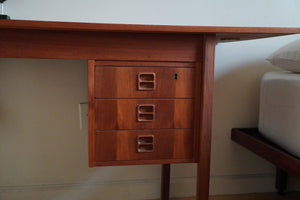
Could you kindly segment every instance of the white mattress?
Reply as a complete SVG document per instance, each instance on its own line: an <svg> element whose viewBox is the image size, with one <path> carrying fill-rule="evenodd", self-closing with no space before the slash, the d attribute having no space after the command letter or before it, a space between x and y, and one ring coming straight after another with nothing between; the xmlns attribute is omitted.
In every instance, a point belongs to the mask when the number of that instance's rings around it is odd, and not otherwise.
<svg viewBox="0 0 300 200"><path fill-rule="evenodd" d="M299 158L300 158L300 74L289 72L269 72L264 75L262 79L261 86L260 96L259 129L262 135L283 148L287 151Z"/></svg>

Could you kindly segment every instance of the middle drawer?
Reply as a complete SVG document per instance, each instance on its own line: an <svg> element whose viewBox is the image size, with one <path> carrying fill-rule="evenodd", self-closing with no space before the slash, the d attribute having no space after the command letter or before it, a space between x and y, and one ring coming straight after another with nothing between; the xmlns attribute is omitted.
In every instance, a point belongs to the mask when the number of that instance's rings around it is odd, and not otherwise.
<svg viewBox="0 0 300 200"><path fill-rule="evenodd" d="M193 114L194 116L193 107L194 102L193 99L159 99L161 100L153 99L96 99L95 102L95 130L139 129L164 129L173 128L193 128Z"/></svg>

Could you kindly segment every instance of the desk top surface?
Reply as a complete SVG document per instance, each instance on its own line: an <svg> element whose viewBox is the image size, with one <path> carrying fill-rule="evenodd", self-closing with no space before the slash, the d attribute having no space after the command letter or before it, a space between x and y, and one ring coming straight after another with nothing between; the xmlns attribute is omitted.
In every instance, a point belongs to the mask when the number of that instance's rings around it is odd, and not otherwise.
<svg viewBox="0 0 300 200"><path fill-rule="evenodd" d="M300 27L296 28L276 27L245 27L211 26L184 26L162 25L148 25L126 24L114 24L92 23L65 22L43 21L17 20L0 20L0 29L12 29L41 30L64 31L82 31L105 32L124 32L147 33L161 33L194 34L198 34L209 33L216 34L218 41L236 40L253 39L284 35L293 34L300 34Z"/></svg>

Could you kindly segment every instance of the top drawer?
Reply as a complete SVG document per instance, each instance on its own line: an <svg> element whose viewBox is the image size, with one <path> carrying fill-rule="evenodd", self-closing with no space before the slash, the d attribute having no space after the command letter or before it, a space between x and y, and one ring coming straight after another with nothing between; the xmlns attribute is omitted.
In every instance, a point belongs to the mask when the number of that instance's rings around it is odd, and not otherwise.
<svg viewBox="0 0 300 200"><path fill-rule="evenodd" d="M161 66L151 67L145 66L141 67L137 66L95 66L95 98L141 98L145 97L158 98L190 98L194 97L194 68L185 66L184 64L180 67L173 67L169 62L167 66ZM191 64L187 65L191 67Z"/></svg>

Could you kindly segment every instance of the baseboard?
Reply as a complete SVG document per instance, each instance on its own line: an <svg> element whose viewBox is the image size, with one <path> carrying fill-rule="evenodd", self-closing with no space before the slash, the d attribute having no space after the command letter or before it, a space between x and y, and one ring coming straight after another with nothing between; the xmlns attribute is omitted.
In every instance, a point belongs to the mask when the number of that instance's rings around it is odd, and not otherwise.
<svg viewBox="0 0 300 200"><path fill-rule="evenodd" d="M248 193L267 192L274 192L275 190L274 186L275 176L274 174L244 174L242 175L225 175L211 176L210 181L210 195L236 194ZM196 183L196 178L189 178L175 179L171 187L171 195L175 197L187 197L195 195Z"/></svg>
<svg viewBox="0 0 300 200"><path fill-rule="evenodd" d="M159 191L159 179L146 179L145 180L115 181L89 181L77 183L70 183L48 184L27 185L5 186L0 186L0 199L11 200L20 200L18 199L27 200L37 199L50 200L64 200L68 199L77 200L120 200L122 199L127 200L132 200L152 198L152 199L156 198Z"/></svg>
<svg viewBox="0 0 300 200"><path fill-rule="evenodd" d="M71 199L74 200L103 200L118 200L122 199L127 200L154 199L159 197L160 191L160 179L139 179L137 180L111 181L90 181L75 183L42 184L30 185L0 186L0 199L11 200L30 200L28 199L59 200ZM251 193L260 192L274 192L274 174L248 174L246 175L232 175L212 176L210 183L210 195L229 194ZM196 177L176 177L171 179L171 197L187 197L195 195L196 183Z"/></svg>

